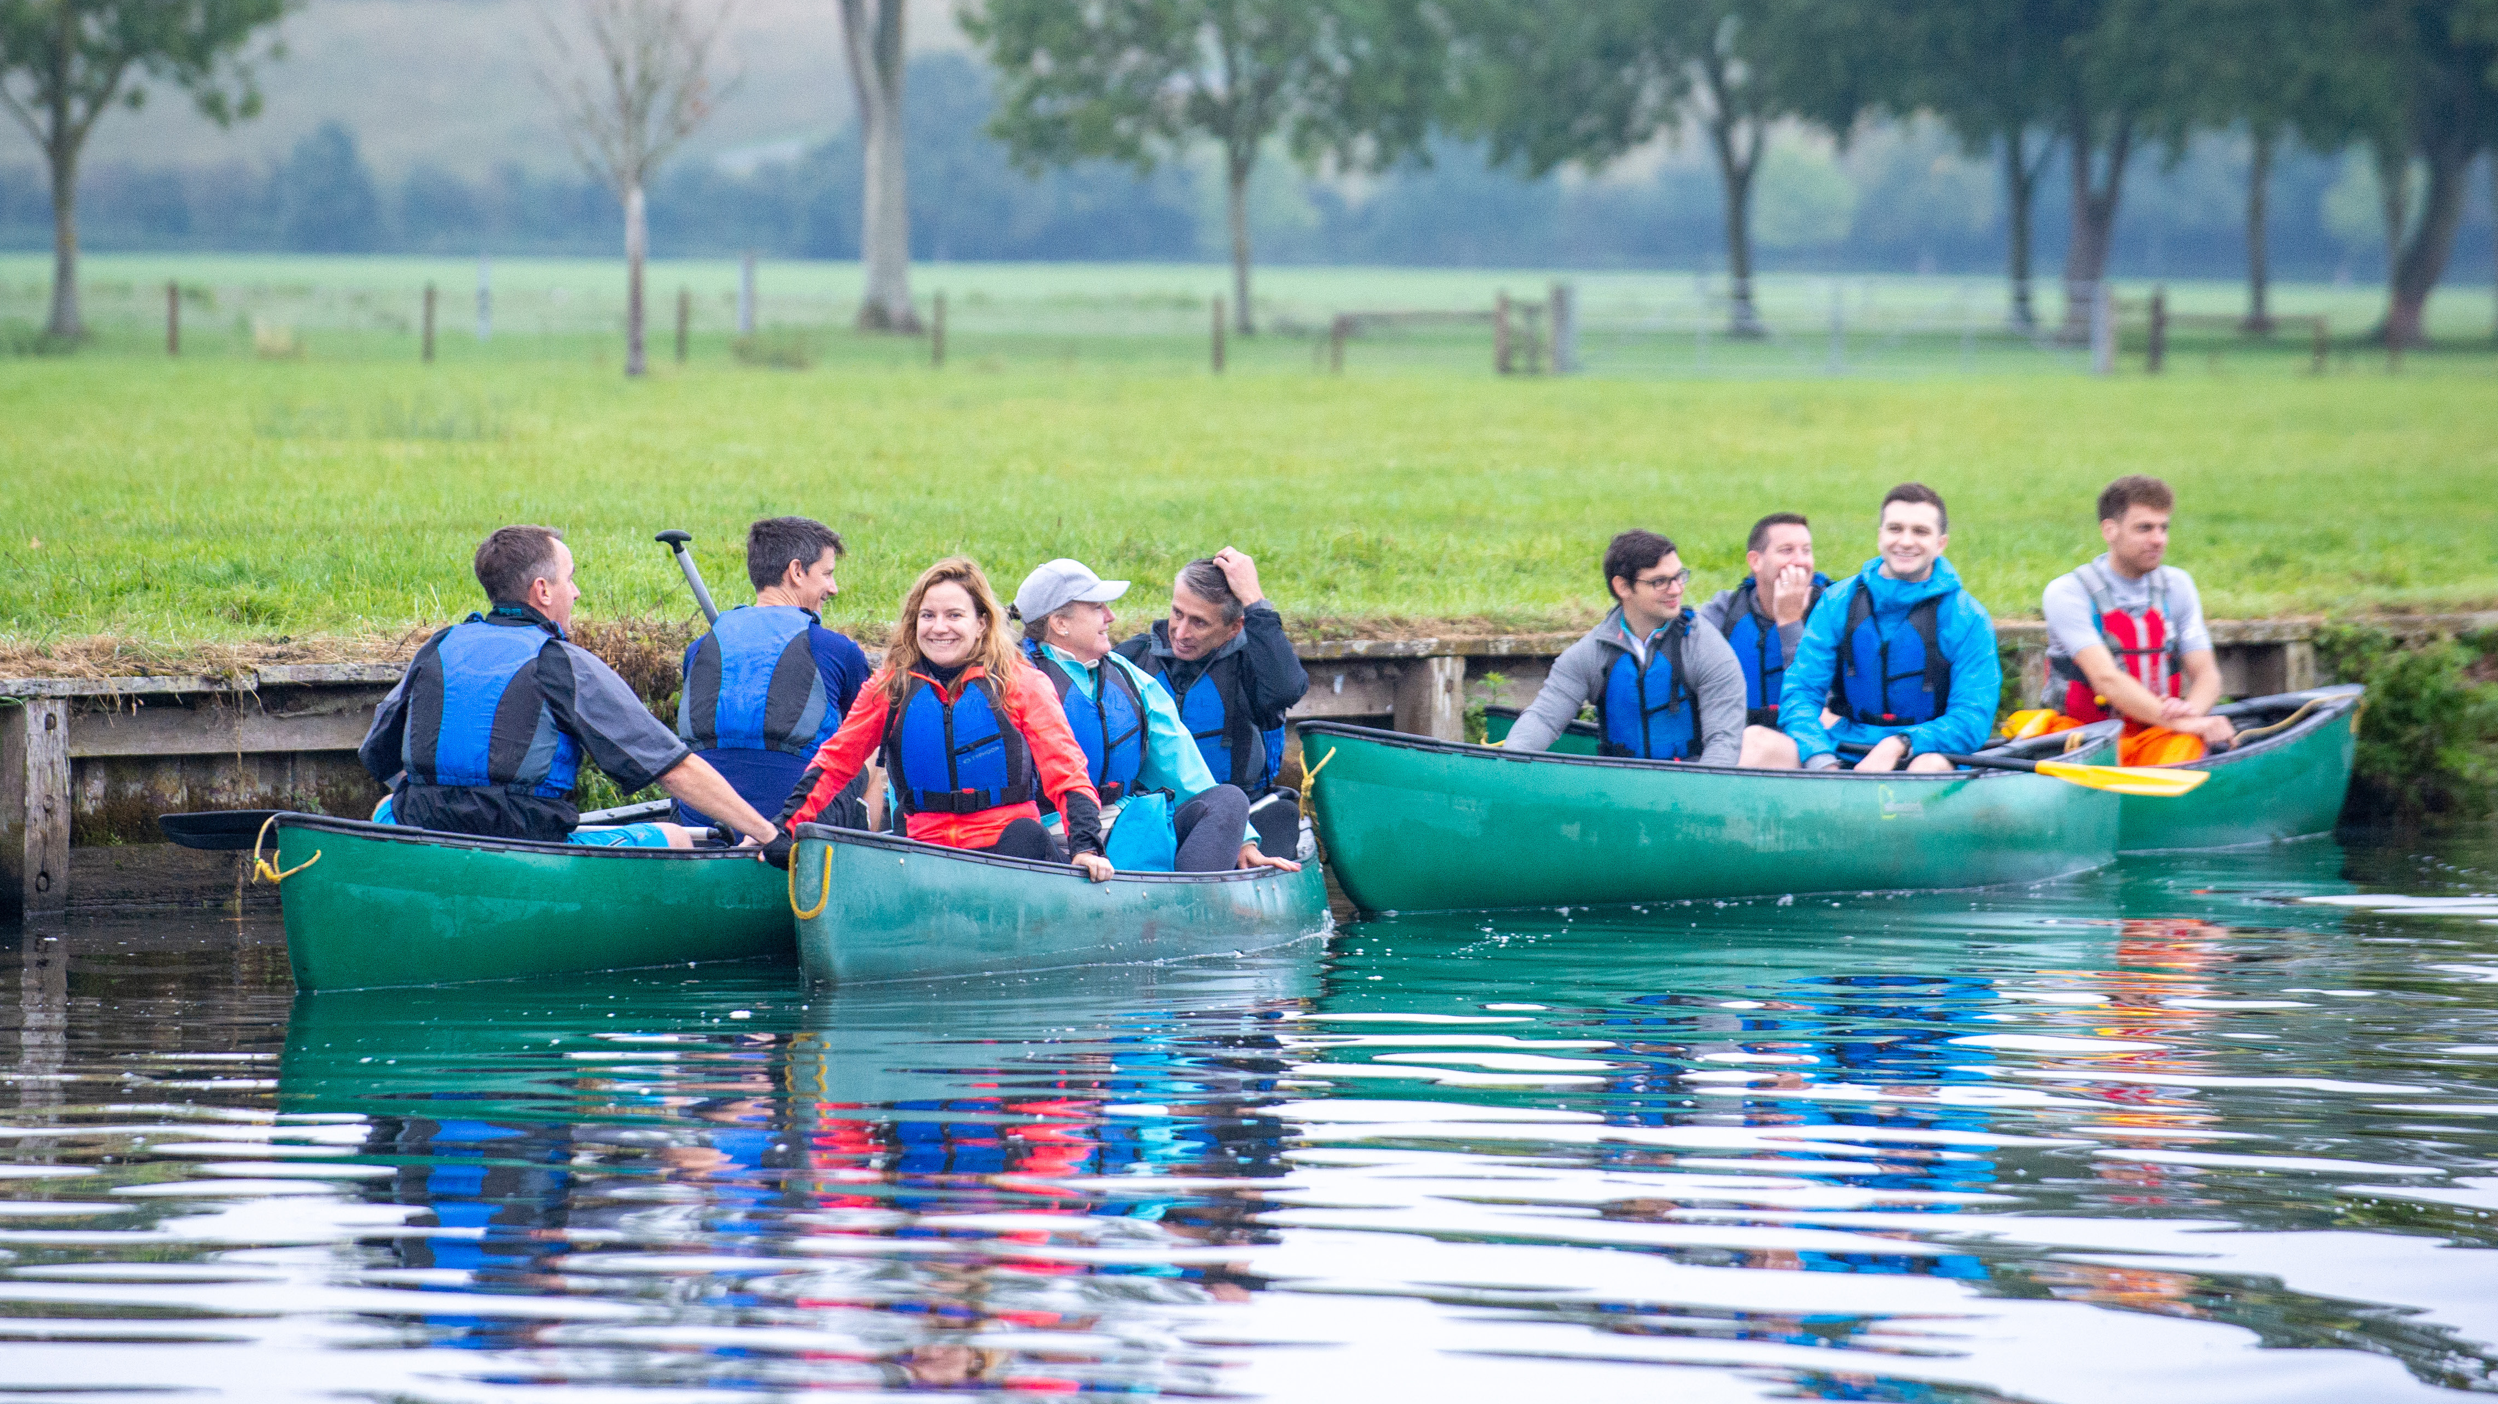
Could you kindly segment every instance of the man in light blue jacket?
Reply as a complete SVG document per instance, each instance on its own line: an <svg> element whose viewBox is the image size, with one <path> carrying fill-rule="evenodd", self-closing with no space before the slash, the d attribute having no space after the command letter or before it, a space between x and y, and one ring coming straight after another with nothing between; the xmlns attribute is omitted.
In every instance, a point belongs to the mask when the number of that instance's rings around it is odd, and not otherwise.
<svg viewBox="0 0 2498 1404"><path fill-rule="evenodd" d="M1941 496L1921 483L1893 487L1882 502L1877 555L1854 576L1828 590L1812 612L1784 680L1778 734L1747 750L1749 763L1782 768L1830 768L1842 764L1842 747L1863 753L1856 770L1951 770L1943 755L1978 750L1991 730L2000 702L2001 671L1991 619L1945 558L1949 518Z"/></svg>
<svg viewBox="0 0 2498 1404"><path fill-rule="evenodd" d="M1052 681L1075 737L1086 753L1089 777L1101 799L1106 826L1129 797L1151 790L1169 791L1176 805L1173 819L1177 872L1261 867L1298 871L1298 862L1262 853L1249 822L1250 799L1237 785L1217 782L1167 687L1113 648L1109 633L1117 618L1108 605L1127 591L1127 581L1105 581L1080 562L1061 557L1034 570L1017 592L1013 615L1025 624L1024 656Z"/></svg>

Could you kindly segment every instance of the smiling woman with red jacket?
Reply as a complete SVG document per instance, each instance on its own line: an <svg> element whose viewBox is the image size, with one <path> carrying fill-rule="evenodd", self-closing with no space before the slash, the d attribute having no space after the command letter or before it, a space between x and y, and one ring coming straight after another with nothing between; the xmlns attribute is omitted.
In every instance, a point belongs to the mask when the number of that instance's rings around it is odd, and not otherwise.
<svg viewBox="0 0 2498 1404"><path fill-rule="evenodd" d="M1100 799L1090 784L1087 763L1050 682L1021 656L1004 626L1004 612L976 562L957 556L925 570L906 597L895 638L840 726L815 754L782 815L783 835L818 814L880 752L912 839L957 848L1046 861L1059 859L1055 843L1040 822L1039 798L1059 809L1072 862L1098 882L1113 871L1101 854ZM766 856L786 867L787 842L770 845Z"/></svg>

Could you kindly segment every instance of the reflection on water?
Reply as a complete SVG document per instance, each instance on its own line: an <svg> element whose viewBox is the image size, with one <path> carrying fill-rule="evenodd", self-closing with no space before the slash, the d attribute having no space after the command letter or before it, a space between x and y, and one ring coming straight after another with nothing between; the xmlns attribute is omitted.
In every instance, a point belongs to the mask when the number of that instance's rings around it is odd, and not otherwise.
<svg viewBox="0 0 2498 1404"><path fill-rule="evenodd" d="M0 1384L38 1400L201 1389L241 1398L723 1400L828 1388L1335 1399L2379 1400L2498 1388L2498 1230L2498 867L2485 835L2432 852L2325 844L2148 860L2038 890L1375 921L1266 959L953 985L808 992L786 968L692 971L289 999L273 929L155 921L20 939L0 1058Z"/></svg>

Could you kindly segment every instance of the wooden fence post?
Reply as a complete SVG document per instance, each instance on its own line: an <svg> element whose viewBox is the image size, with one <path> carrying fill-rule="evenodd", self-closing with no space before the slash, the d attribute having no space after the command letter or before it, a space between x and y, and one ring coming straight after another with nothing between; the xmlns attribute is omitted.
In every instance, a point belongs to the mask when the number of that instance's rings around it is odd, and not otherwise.
<svg viewBox="0 0 2498 1404"><path fill-rule="evenodd" d="M179 356L179 289L176 280L169 280L166 286L166 350L169 357Z"/></svg>
<svg viewBox="0 0 2498 1404"><path fill-rule="evenodd" d="M422 302L422 361L429 364L435 360L435 337L437 290L436 285L430 281L425 285Z"/></svg>
<svg viewBox="0 0 2498 1404"><path fill-rule="evenodd" d="M687 363L689 354L691 303L690 289L681 286L676 307L675 348L675 358L678 364Z"/></svg>
<svg viewBox="0 0 2498 1404"><path fill-rule="evenodd" d="M2161 374L2165 356L2167 332L2167 311L2164 285L2154 289L2150 301L2146 368L2149 375Z"/></svg>
<svg viewBox="0 0 2498 1404"><path fill-rule="evenodd" d="M1557 282L1551 285L1549 296L1551 331L1550 369L1554 375L1570 375L1578 370L1577 343L1577 312L1573 286L1567 283Z"/></svg>
<svg viewBox="0 0 2498 1404"><path fill-rule="evenodd" d="M750 251L743 256L738 301L738 337L751 338L755 331L756 309L756 255Z"/></svg>
<svg viewBox="0 0 2498 1404"><path fill-rule="evenodd" d="M1224 373L1226 364L1225 317L1225 300L1218 296L1212 300L1211 333L1211 372L1218 375Z"/></svg>
<svg viewBox="0 0 2498 1404"><path fill-rule="evenodd" d="M0 710L0 874L8 889L0 894L0 911L14 905L25 919L62 912L66 905L69 872L71 773L68 751L68 703L58 698L29 698Z"/></svg>
<svg viewBox="0 0 2498 1404"><path fill-rule="evenodd" d="M2326 316L2319 315L2311 319L2312 336L2311 343L2311 374L2322 376L2327 372L2329 344Z"/></svg>
<svg viewBox="0 0 2498 1404"><path fill-rule="evenodd" d="M1432 656L1408 660L1395 683L1393 729L1443 740L1464 740L1464 657Z"/></svg>
<svg viewBox="0 0 2498 1404"><path fill-rule="evenodd" d="M941 368L944 364L946 349L946 316L947 300L944 290L938 290L934 295L931 328L931 368Z"/></svg>
<svg viewBox="0 0 2498 1404"><path fill-rule="evenodd" d="M1342 374L1345 345L1353 328L1351 315L1339 313L1335 316L1331 324L1328 352L1329 373Z"/></svg>
<svg viewBox="0 0 2498 1404"><path fill-rule="evenodd" d="M1494 315L1494 358L1496 374L1506 376L1512 373L1512 356L1510 326L1510 299L1506 291L1497 294Z"/></svg>

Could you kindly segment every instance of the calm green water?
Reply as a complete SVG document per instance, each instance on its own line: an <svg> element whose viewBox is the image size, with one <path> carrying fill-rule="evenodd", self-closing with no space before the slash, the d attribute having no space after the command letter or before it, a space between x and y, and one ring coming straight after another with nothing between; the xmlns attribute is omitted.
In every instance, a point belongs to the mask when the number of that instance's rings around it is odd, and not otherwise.
<svg viewBox="0 0 2498 1404"><path fill-rule="evenodd" d="M2498 1387L2498 841L2481 832L2433 848L2329 844L2150 860L2034 890L1374 922L1260 961L960 985L808 992L789 968L665 974L291 999L278 932L263 922L120 924L21 939L0 1023L0 1396L87 1401L185 1390L238 1399L731 1401L839 1390L1140 1394L1309 1400L2378 1401Z"/></svg>

